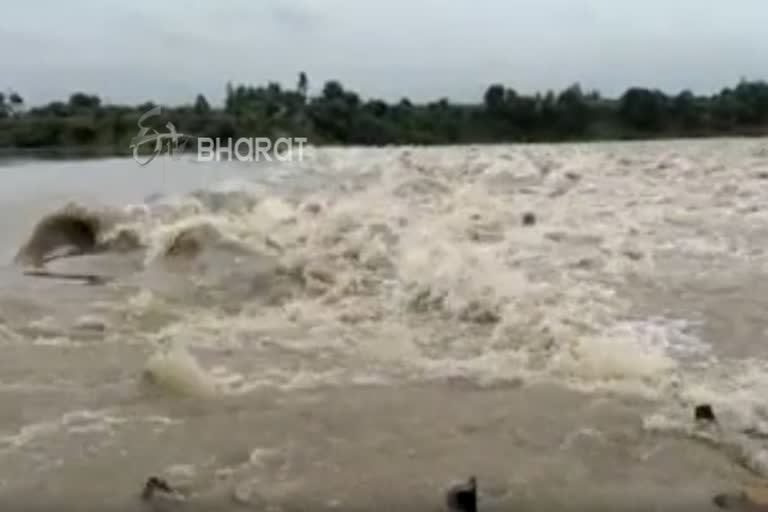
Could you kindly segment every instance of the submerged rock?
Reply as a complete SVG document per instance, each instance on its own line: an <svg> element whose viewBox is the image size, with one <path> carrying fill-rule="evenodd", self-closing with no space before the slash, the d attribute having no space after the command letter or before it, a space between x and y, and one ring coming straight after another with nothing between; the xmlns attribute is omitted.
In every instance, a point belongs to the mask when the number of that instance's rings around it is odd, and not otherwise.
<svg viewBox="0 0 768 512"><path fill-rule="evenodd" d="M698 421L711 422L716 422L717 420L711 405L707 404L703 404L695 407L694 412L694 418L698 423Z"/></svg>
<svg viewBox="0 0 768 512"><path fill-rule="evenodd" d="M536 224L537 220L536 215L531 212L527 212L523 214L522 221L523 226L533 226Z"/></svg>
<svg viewBox="0 0 768 512"><path fill-rule="evenodd" d="M477 512L477 482L476 477L472 476L468 481L453 485L446 493L446 504L449 510L453 512Z"/></svg>
<svg viewBox="0 0 768 512"><path fill-rule="evenodd" d="M186 501L185 497L171 486L163 479L152 475L146 482L141 495L141 499L146 502L155 501L159 501L170 504L173 503L182 503Z"/></svg>
<svg viewBox="0 0 768 512"><path fill-rule="evenodd" d="M742 512L764 512L768 511L768 486L761 486L743 489L739 491L719 494L713 497L713 503L721 509Z"/></svg>

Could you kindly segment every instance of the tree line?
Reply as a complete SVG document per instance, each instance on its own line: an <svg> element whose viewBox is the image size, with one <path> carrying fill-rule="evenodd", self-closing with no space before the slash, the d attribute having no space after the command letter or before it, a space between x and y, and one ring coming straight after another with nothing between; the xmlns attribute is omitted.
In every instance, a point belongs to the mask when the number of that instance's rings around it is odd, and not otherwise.
<svg viewBox="0 0 768 512"><path fill-rule="evenodd" d="M156 119L159 130L171 121L179 132L202 137L234 138L243 137L305 137L315 144L370 145L407 144L440 144L614 140L732 135L763 135L768 133L768 82L744 80L715 94L698 95L686 90L672 96L655 89L632 87L618 98L603 98L598 91L585 91L577 84L558 92L523 94L501 84L490 85L476 104L458 104L445 99L418 104L404 98L396 102L363 98L337 81L327 81L316 95L310 95L309 79L305 73L300 73L295 87L287 88L275 82L260 86L227 84L224 105L215 108L200 94L189 104L163 107L163 119ZM20 93L0 94L0 148L8 152L19 151L85 154L129 154L130 139L136 135L139 118L156 105L150 102L138 105L105 104L98 96L81 92L73 93L67 101L55 101L43 106L26 107Z"/></svg>

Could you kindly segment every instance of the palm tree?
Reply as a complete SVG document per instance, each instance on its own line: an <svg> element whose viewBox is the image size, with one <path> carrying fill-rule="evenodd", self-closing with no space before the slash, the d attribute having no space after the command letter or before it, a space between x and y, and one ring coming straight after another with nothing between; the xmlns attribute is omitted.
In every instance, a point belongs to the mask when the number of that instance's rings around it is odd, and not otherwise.
<svg viewBox="0 0 768 512"><path fill-rule="evenodd" d="M299 75L297 90L305 99L307 95L309 83L308 82L308 78L305 72L301 71Z"/></svg>

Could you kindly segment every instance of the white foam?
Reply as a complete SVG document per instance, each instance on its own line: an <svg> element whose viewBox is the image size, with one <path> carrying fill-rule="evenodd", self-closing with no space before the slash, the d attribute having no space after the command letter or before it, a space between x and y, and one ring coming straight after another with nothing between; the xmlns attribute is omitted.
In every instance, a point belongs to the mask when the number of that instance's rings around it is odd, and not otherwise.
<svg viewBox="0 0 768 512"><path fill-rule="evenodd" d="M233 182L185 197L165 198L128 214L130 226L148 246L145 264L152 267L181 233L194 233L201 245L228 243L249 249L236 258L206 261L181 278L188 279L208 302L205 307L162 299L161 292L140 292L125 305L130 320L162 310L165 325L157 336L143 333L135 338L171 338L191 347L228 348L254 358L252 374L242 367L211 376L185 351L155 354L148 363L171 388L211 390L211 380L224 379L239 389L264 385L306 386L404 378L431 379L463 374L483 383L541 377L552 378L584 389L605 388L660 396L684 373L683 387L690 394L697 384L685 363L711 356L711 348L693 334L697 326L688 319L661 317L637 319L627 289L635 281L663 279L670 257L687 263L674 271L688 273L688 262L717 261L768 265L768 255L752 252L749 233L766 227L767 218L733 216L733 211L766 203L768 189L754 187L747 175L712 172L720 158L686 147L639 156L637 147L559 146L344 149L315 147L305 167L321 185L299 198L279 188ZM265 283L250 285L251 269L235 273L241 262L266 255L276 261L274 272L285 278L285 297L263 302ZM230 280L204 280L217 264L233 272ZM535 213L536 225L522 226L522 214ZM700 382L721 382L709 375Z"/></svg>
<svg viewBox="0 0 768 512"><path fill-rule="evenodd" d="M17 433L4 436L0 436L0 450L18 449L44 438L49 437L63 431L86 432L86 431L101 432L106 431L105 422L110 410L103 409L101 410L75 410L67 412L57 418L24 425Z"/></svg>
<svg viewBox="0 0 768 512"><path fill-rule="evenodd" d="M210 374L204 370L183 344L176 342L167 347L161 348L150 357L145 366L145 375L152 383L165 390L182 395L203 398L210 398L215 396L220 392L216 382Z"/></svg>
<svg viewBox="0 0 768 512"><path fill-rule="evenodd" d="M637 344L643 346L652 351L665 354L676 360L694 357L703 357L711 353L711 345L705 342L693 332L697 324L685 319L678 319L656 316L641 320L634 320L620 321L613 325L604 335L609 338L632 340Z"/></svg>

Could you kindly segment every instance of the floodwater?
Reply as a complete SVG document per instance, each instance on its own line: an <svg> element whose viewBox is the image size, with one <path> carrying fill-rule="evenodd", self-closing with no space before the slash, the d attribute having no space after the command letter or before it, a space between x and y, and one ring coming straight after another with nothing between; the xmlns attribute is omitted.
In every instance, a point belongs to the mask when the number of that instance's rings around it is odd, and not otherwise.
<svg viewBox="0 0 768 512"><path fill-rule="evenodd" d="M167 510L443 510L443 491L454 481L478 476L481 510L710 510L713 494L768 475L768 316L768 141L753 139L641 143L311 150L304 161L287 164L210 164L159 159L142 168L129 159L58 162L12 161L0 165L0 498L5 509L53 506L138 511L141 486L150 475L162 476L185 496L185 503L165 503ZM722 423L719 434L693 424L692 407L712 403Z"/></svg>

